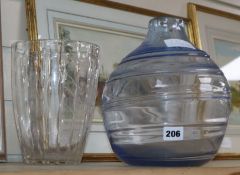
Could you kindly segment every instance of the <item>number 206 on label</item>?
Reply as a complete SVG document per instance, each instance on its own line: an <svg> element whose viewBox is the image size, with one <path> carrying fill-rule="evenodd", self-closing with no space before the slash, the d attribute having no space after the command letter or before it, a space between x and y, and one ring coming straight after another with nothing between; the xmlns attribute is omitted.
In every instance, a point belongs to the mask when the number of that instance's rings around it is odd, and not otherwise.
<svg viewBox="0 0 240 175"><path fill-rule="evenodd" d="M178 141L183 140L184 136L184 128L182 127L164 127L163 130L163 140L166 141Z"/></svg>

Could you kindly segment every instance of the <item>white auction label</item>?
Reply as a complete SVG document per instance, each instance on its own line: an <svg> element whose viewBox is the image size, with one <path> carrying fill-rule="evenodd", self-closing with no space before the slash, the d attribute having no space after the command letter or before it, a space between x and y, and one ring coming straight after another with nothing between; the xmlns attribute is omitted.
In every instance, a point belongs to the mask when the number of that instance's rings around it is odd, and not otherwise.
<svg viewBox="0 0 240 175"><path fill-rule="evenodd" d="M176 141L183 140L184 136L184 128L182 127L164 127L163 130L163 140L166 141Z"/></svg>
<svg viewBox="0 0 240 175"><path fill-rule="evenodd" d="M186 41L179 39L168 39L163 41L165 42L165 43L167 47L183 47L195 49L192 44Z"/></svg>

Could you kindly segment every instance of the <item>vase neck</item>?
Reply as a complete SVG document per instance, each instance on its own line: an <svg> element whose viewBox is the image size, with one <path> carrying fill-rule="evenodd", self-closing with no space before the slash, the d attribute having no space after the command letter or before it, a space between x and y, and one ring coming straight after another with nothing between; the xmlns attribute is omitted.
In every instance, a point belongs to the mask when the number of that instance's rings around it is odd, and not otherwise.
<svg viewBox="0 0 240 175"><path fill-rule="evenodd" d="M177 19L173 17L159 17L152 19L149 23L148 32L146 37L144 41L145 43L146 44L157 47L174 47L174 44L176 44L176 42L188 43L190 44L190 41L189 41L185 31L185 24L183 20L181 19ZM181 43L179 43L176 45L181 45ZM177 46L175 47L180 47L178 46ZM184 48L184 43L183 46Z"/></svg>
<svg viewBox="0 0 240 175"><path fill-rule="evenodd" d="M169 55L174 55L177 53L179 53L187 55L191 55L195 54L196 55L207 56L207 55L204 51L199 50L190 42L186 33L186 29L184 21L182 19L178 19L173 17L159 17L152 19L149 23L149 27L147 35L142 43L134 50L130 53L123 59L121 63L124 63L131 60L134 60L147 57L157 56L155 55L159 56L157 57Z"/></svg>

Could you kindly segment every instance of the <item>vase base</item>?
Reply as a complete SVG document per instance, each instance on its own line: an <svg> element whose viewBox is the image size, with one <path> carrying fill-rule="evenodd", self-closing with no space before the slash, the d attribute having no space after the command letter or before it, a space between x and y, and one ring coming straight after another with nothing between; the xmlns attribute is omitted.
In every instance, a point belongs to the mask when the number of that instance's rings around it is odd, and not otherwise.
<svg viewBox="0 0 240 175"><path fill-rule="evenodd" d="M36 164L51 165L68 164L80 164L81 162L81 156L78 157L74 159L73 157L75 156L61 156L57 155L53 157L51 156L46 156L42 157L40 156L36 156L32 157L26 156L23 157L23 162L27 164Z"/></svg>
<svg viewBox="0 0 240 175"><path fill-rule="evenodd" d="M120 159L130 165L139 166L154 166L171 167L181 167L196 166L200 166L204 164L213 159L214 155L212 155L210 156L199 157L180 159L170 159L166 160L160 159L150 159L142 158L144 159L139 158L127 157L120 157Z"/></svg>

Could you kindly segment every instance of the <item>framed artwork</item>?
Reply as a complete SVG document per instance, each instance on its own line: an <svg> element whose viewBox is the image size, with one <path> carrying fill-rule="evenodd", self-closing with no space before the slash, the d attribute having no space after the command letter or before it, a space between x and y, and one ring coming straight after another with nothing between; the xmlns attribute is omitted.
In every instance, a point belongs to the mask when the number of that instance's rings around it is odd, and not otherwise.
<svg viewBox="0 0 240 175"><path fill-rule="evenodd" d="M81 16L75 16L61 13L57 12L48 12L49 18L50 16L50 21L53 25L53 32L50 33L50 38L56 38L64 40L81 40L90 42L95 43L99 45L101 49L100 56L100 71L98 83L98 92L94 114L93 122L95 123L102 122L102 118L100 106L101 106L101 97L104 86L110 74L121 60L128 53L138 46L143 40L146 32L146 28L144 28L126 25L113 22L103 21L99 19L87 19ZM74 20L70 21L73 16ZM82 22L86 20L85 23ZM96 27L96 22L98 24Z"/></svg>
<svg viewBox="0 0 240 175"><path fill-rule="evenodd" d="M169 16L169 14L154 11L105 0L101 1L83 0L79 1L69 0L25 0L26 4L26 10L29 39L33 40L42 39L61 39L82 40L98 44L100 47L100 63L101 67L100 72L98 88L98 93L93 123L88 137L83 161L89 161L93 160L102 161L118 161L111 149L103 126L101 112L101 92L108 77L115 67L127 54L138 46L143 40L146 34L148 22L153 16L160 16L162 15ZM194 41L193 37L191 20L184 18L187 25L186 31L187 31L191 41Z"/></svg>
<svg viewBox="0 0 240 175"><path fill-rule="evenodd" d="M240 139L239 135L240 131L240 73L239 69L240 65L240 33L239 29L240 25L240 16L226 12L195 4L189 3L188 6L188 17L192 20L194 37L196 45L200 48L208 52L211 57L220 68L224 74L228 81L231 88L232 96L232 112L231 112L225 137L222 144L217 158L222 159L240 159Z"/></svg>
<svg viewBox="0 0 240 175"><path fill-rule="evenodd" d="M4 106L4 102L3 81L3 71L2 48L2 41L1 26L0 29L0 161L6 161L6 142L5 125L5 115ZM1 24L1 17L0 19L0 26ZM1 6L1 1L0 3L0 8ZM0 13L1 15L1 11L0 9Z"/></svg>

